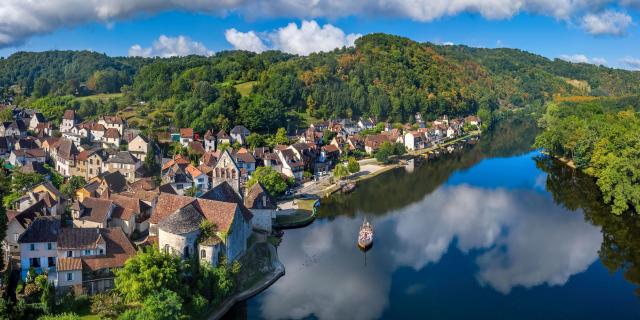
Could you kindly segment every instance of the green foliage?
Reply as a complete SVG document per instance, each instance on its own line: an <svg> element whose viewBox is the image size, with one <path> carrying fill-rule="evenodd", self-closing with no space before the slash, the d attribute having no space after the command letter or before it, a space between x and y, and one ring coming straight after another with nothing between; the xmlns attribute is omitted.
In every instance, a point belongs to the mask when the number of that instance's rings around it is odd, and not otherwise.
<svg viewBox="0 0 640 320"><path fill-rule="evenodd" d="M86 181L84 177L78 176L71 176L66 182L61 185L60 189L61 193L70 198L74 196L76 191L86 185Z"/></svg>
<svg viewBox="0 0 640 320"><path fill-rule="evenodd" d="M48 164L44 163L44 168L48 171L50 178L51 183L57 188L60 189L62 185L64 182L64 176L63 176L59 173L52 167Z"/></svg>
<svg viewBox="0 0 640 320"><path fill-rule="evenodd" d="M272 132L281 127L286 126L286 121L285 114L286 110L284 104L276 99L261 95L250 95L241 99L239 103L238 118L237 122L244 124L250 131L268 132Z"/></svg>
<svg viewBox="0 0 640 320"><path fill-rule="evenodd" d="M252 132L246 139L247 143L251 149L253 149L264 146L265 144L265 140L264 136L263 136L258 133L254 132Z"/></svg>
<svg viewBox="0 0 640 320"><path fill-rule="evenodd" d="M0 111L0 121L4 122L13 121L13 112L12 108L6 107L1 110Z"/></svg>
<svg viewBox="0 0 640 320"><path fill-rule="evenodd" d="M39 317L38 320L79 320L81 319L77 314L73 313L61 313L63 314L55 315L47 315Z"/></svg>
<svg viewBox="0 0 640 320"><path fill-rule="evenodd" d="M118 318L122 320L146 320L150 319L165 320L174 320L180 318L182 311L182 299L174 292L166 289L162 289L148 296L143 302L141 308L137 309L129 309Z"/></svg>
<svg viewBox="0 0 640 320"><path fill-rule="evenodd" d="M330 144L330 143L337 134L335 132L328 130L323 131L322 142L323 145L327 145Z"/></svg>
<svg viewBox="0 0 640 320"><path fill-rule="evenodd" d="M385 142L380 145L378 150L374 155L377 161L383 163L390 163L390 157L394 155L398 156L406 153L406 149L404 145L400 143L395 143Z"/></svg>
<svg viewBox="0 0 640 320"><path fill-rule="evenodd" d="M639 110L639 105L630 105L634 110L628 110L619 103L619 99L601 99L596 101L581 103L550 104L540 123L545 129L536 139L535 146L546 150L554 156L563 157L573 160L576 167L584 170L595 177L605 202L611 204L613 213L620 214L628 210L634 210L637 214L640 209L640 169L637 160L640 155L640 140L638 136L640 129L640 118L635 110Z"/></svg>
<svg viewBox="0 0 640 320"><path fill-rule="evenodd" d="M163 289L172 290L178 292L183 287L182 278L182 266L179 258L168 254L162 253L156 248L149 248L144 251L139 252L133 257L126 261L124 267L116 271L115 283L115 287L125 301L130 303L143 301L153 294L159 292Z"/></svg>
<svg viewBox="0 0 640 320"><path fill-rule="evenodd" d="M349 172L353 174L359 172L360 170L360 165L358 161L353 157L349 157L348 160L347 168Z"/></svg>
<svg viewBox="0 0 640 320"><path fill-rule="evenodd" d="M336 165L333 172L334 177L340 179L349 175L349 171L345 165L341 163L340 163Z"/></svg>
<svg viewBox="0 0 640 320"><path fill-rule="evenodd" d="M18 192L22 193L36 186L37 185L46 181L44 176L40 174L36 173L24 173L17 171L12 172L11 184L11 188L13 192Z"/></svg>
<svg viewBox="0 0 640 320"><path fill-rule="evenodd" d="M124 311L125 307L121 297L113 292L108 293L99 293L95 295L91 299L91 313L99 316L103 319L115 319L118 315Z"/></svg>
<svg viewBox="0 0 640 320"><path fill-rule="evenodd" d="M258 182L262 185L269 194L273 196L279 196L285 192L288 186L288 181L279 173L270 167L258 167L254 173L251 176L247 183L247 188L250 188L254 184Z"/></svg>
<svg viewBox="0 0 640 320"><path fill-rule="evenodd" d="M160 165L156 159L155 153L154 153L152 148L151 147L152 150L149 150L144 160L143 164L144 168L148 175L152 175L150 176L156 175L160 173Z"/></svg>

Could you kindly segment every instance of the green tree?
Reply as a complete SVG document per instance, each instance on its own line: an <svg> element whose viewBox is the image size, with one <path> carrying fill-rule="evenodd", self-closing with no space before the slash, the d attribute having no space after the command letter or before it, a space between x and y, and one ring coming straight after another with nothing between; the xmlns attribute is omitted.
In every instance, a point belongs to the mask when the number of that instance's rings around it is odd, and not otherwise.
<svg viewBox="0 0 640 320"><path fill-rule="evenodd" d="M284 193L288 186L287 180L279 173L270 167L258 167L254 173L251 176L247 183L247 188L250 188L254 184L258 182L262 185L269 194L273 196L278 196Z"/></svg>
<svg viewBox="0 0 640 320"><path fill-rule="evenodd" d="M91 305L90 309L92 314L95 314L99 316L103 319L114 319L126 309L121 297L117 293L113 292L107 292L105 293L99 293L91 297Z"/></svg>
<svg viewBox="0 0 640 320"><path fill-rule="evenodd" d="M23 173L19 171L14 171L12 175L11 184L11 188L13 192L22 193L36 186L37 185L46 181L44 176L40 174L36 173Z"/></svg>
<svg viewBox="0 0 640 320"><path fill-rule="evenodd" d="M178 292L183 286L183 281L182 265L179 258L169 254L162 253L156 248L150 247L127 260L122 268L116 271L115 284L115 288L121 295L125 301L130 303L143 301L153 294L165 289Z"/></svg>
<svg viewBox="0 0 640 320"><path fill-rule="evenodd" d="M63 314L53 315L45 315L38 318L38 320L80 320L81 318L77 314L73 313L61 313Z"/></svg>
<svg viewBox="0 0 640 320"><path fill-rule="evenodd" d="M157 291L152 293L144 300L140 309L129 309L118 318L122 320L147 320L151 319L164 320L171 320L180 319L182 312L182 299L173 291L165 289L160 289Z"/></svg>
<svg viewBox="0 0 640 320"><path fill-rule="evenodd" d="M282 127L286 124L285 109L284 105L278 100L261 95L256 95L252 94L240 100L240 106L238 112L239 122L244 124L249 130L260 132L267 132L275 130L280 127Z"/></svg>
<svg viewBox="0 0 640 320"><path fill-rule="evenodd" d="M4 122L13 121L13 112L12 108L8 107L5 107L0 110L0 121Z"/></svg>
<svg viewBox="0 0 640 320"><path fill-rule="evenodd" d="M348 160L347 168L349 172L353 174L359 172L360 170L360 165L358 161L353 157L349 157Z"/></svg>
<svg viewBox="0 0 640 320"><path fill-rule="evenodd" d="M74 196L76 191L86 185L86 181L84 177L78 176L71 176L66 182L61 185L60 190L64 195L70 198Z"/></svg>
<svg viewBox="0 0 640 320"><path fill-rule="evenodd" d="M35 98L39 98L44 97L48 95L51 89L51 84L48 79L44 77L40 77L35 81L33 90L32 95Z"/></svg>
<svg viewBox="0 0 640 320"><path fill-rule="evenodd" d="M349 175L349 171L345 165L341 163L335 166L333 173L336 178L340 179Z"/></svg>
<svg viewBox="0 0 640 320"><path fill-rule="evenodd" d="M247 137L246 141L250 148L253 149L264 146L265 142L263 136L258 133L254 132L247 136Z"/></svg>

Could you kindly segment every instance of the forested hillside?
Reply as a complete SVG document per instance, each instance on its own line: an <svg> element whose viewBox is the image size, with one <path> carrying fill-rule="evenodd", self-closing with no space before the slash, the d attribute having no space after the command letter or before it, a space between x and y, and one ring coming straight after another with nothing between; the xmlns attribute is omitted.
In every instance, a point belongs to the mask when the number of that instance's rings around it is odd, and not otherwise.
<svg viewBox="0 0 640 320"><path fill-rule="evenodd" d="M170 127L192 127L201 132L210 127L227 129L238 122L253 130L265 132L307 119L321 118L373 116L381 120L412 122L417 111L429 120L444 114L459 116L476 113L489 122L496 110L542 104L557 96L617 96L637 93L640 88L640 73L548 59L518 50L506 49L480 49L463 46L442 46L418 43L405 38L382 34L371 34L358 39L354 48L348 48L302 57L271 51L258 54L237 51L221 52L212 57L191 56L178 58L114 58L91 52L54 51L39 53L18 53L0 61L0 85L5 93L14 92L20 104L35 106L50 115L56 115L66 108L74 108L87 117L104 112L118 110L140 126L155 130ZM113 101L78 99L72 96L120 91L125 95Z"/></svg>

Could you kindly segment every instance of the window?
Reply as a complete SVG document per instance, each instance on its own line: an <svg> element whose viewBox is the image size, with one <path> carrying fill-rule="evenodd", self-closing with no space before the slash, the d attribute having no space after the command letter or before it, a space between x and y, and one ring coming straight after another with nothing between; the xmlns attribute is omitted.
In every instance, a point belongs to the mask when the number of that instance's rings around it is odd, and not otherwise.
<svg viewBox="0 0 640 320"><path fill-rule="evenodd" d="M183 189L183 185L181 184L177 184L176 186L178 190L182 190Z"/></svg>
<svg viewBox="0 0 640 320"><path fill-rule="evenodd" d="M169 244L166 244L164 248L164 251L167 255L170 251L170 247Z"/></svg>
<svg viewBox="0 0 640 320"><path fill-rule="evenodd" d="M34 251L36 250L36 246L33 242L31 245L30 243L30 251Z"/></svg>
<svg viewBox="0 0 640 320"><path fill-rule="evenodd" d="M66 257L69 258L73 257L73 251L69 250L68 252L67 250Z"/></svg>
<svg viewBox="0 0 640 320"><path fill-rule="evenodd" d="M52 243L48 242L50 243L47 243L47 250L52 250Z"/></svg>
<svg viewBox="0 0 640 320"><path fill-rule="evenodd" d="M40 259L38 258L30 258L30 267L37 268L41 267L40 266Z"/></svg>
<svg viewBox="0 0 640 320"><path fill-rule="evenodd" d="M66 275L67 282L68 281L73 281L73 273L69 272Z"/></svg>
<svg viewBox="0 0 640 320"><path fill-rule="evenodd" d="M190 257L190 251L188 246L187 246L185 247L184 248L184 257L186 258Z"/></svg>
<svg viewBox="0 0 640 320"><path fill-rule="evenodd" d="M18 241L19 235L20 234L16 233L14 235L14 241L17 242Z"/></svg>
<svg viewBox="0 0 640 320"><path fill-rule="evenodd" d="M56 257L48 257L48 267L55 267L56 265Z"/></svg>
<svg viewBox="0 0 640 320"><path fill-rule="evenodd" d="M104 250L103 249L99 249L99 254L102 255L104 254Z"/></svg>
<svg viewBox="0 0 640 320"><path fill-rule="evenodd" d="M90 255L91 253L91 251L89 250L84 250L84 255Z"/></svg>
<svg viewBox="0 0 640 320"><path fill-rule="evenodd" d="M203 249L201 249L200 254L201 259L206 259L206 251Z"/></svg>

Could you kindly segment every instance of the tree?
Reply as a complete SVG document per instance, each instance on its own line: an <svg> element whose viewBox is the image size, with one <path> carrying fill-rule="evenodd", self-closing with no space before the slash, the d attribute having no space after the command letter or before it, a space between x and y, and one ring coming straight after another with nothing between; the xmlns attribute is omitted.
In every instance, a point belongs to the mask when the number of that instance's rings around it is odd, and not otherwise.
<svg viewBox="0 0 640 320"><path fill-rule="evenodd" d="M250 130L260 132L268 132L280 127L284 126L286 121L284 105L278 100L261 95L252 94L240 100L240 106L238 112L239 120L238 122L242 123Z"/></svg>
<svg viewBox="0 0 640 320"><path fill-rule="evenodd" d="M52 167L48 164L44 164L44 168L48 171L50 178L51 182L56 188L60 189L62 185L64 182L64 176L63 176L59 173Z"/></svg>
<svg viewBox="0 0 640 320"><path fill-rule="evenodd" d="M14 120L13 117L13 112L12 108L8 107L4 107L1 111L0 109L0 121L5 122L9 122Z"/></svg>
<svg viewBox="0 0 640 320"><path fill-rule="evenodd" d="M360 165L358 161L353 157L349 157L348 160L347 168L350 173L356 173L360 171Z"/></svg>
<svg viewBox="0 0 640 320"><path fill-rule="evenodd" d="M126 320L146 320L150 319L165 320L171 320L180 319L182 312L182 299L173 291L165 289L161 289L149 295L144 301L141 309L131 309L126 311L119 319Z"/></svg>
<svg viewBox="0 0 640 320"><path fill-rule="evenodd" d="M183 277L182 270L183 267L179 258L166 253L161 253L156 247L149 247L144 251L140 252L125 262L124 267L116 271L115 284L115 288L121 295L126 302L136 302L143 301L150 296L164 289L175 291L177 292L184 288L182 281Z"/></svg>
<svg viewBox="0 0 640 320"><path fill-rule="evenodd" d="M251 176L247 183L247 188L250 188L254 184L258 182L262 185L269 194L273 196L278 196L284 193L288 186L287 180L279 173L270 167L258 167L254 173Z"/></svg>
<svg viewBox="0 0 640 320"><path fill-rule="evenodd" d="M322 138L322 143L323 145L327 145L330 144L333 139L337 134L335 132L328 130L324 130Z"/></svg>
<svg viewBox="0 0 640 320"><path fill-rule="evenodd" d="M35 81L33 90L32 95L35 98L39 98L44 97L48 95L51 89L51 84L48 79L44 77L40 77Z"/></svg>
<svg viewBox="0 0 640 320"><path fill-rule="evenodd" d="M160 166L156 160L155 152L153 150L149 150L145 157L145 159L143 165L147 174L152 176L160 173Z"/></svg>
<svg viewBox="0 0 640 320"><path fill-rule="evenodd" d="M337 164L334 169L334 177L340 179L349 175L349 171L345 165L341 163L339 164Z"/></svg>
<svg viewBox="0 0 640 320"><path fill-rule="evenodd" d="M44 176L38 173L23 173L19 171L14 171L12 175L11 184L11 188L13 192L21 193L26 191L32 188L37 185L46 181Z"/></svg>
<svg viewBox="0 0 640 320"><path fill-rule="evenodd" d="M254 132L253 131L246 139L247 143L251 149L253 149L264 146L264 137L258 133Z"/></svg>
<svg viewBox="0 0 640 320"><path fill-rule="evenodd" d="M277 145L286 145L290 143L290 139L287 137L287 133L285 129L286 128L278 128L277 132L270 138L268 142L271 147L273 147Z"/></svg>
<svg viewBox="0 0 640 320"><path fill-rule="evenodd" d="M47 315L39 317L38 320L81 320L80 316L74 313L61 313L63 314L53 315Z"/></svg>
<svg viewBox="0 0 640 320"><path fill-rule="evenodd" d="M91 313L99 316L103 319L115 319L125 308L124 304L121 297L115 292L110 292L106 293L99 293L95 295L91 298Z"/></svg>
<svg viewBox="0 0 640 320"><path fill-rule="evenodd" d="M60 188L61 193L65 195L70 198L74 196L76 191L86 185L86 181L84 177L78 176L71 176Z"/></svg>

